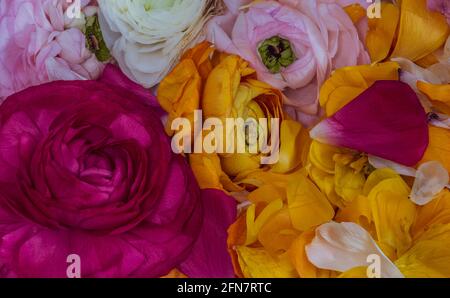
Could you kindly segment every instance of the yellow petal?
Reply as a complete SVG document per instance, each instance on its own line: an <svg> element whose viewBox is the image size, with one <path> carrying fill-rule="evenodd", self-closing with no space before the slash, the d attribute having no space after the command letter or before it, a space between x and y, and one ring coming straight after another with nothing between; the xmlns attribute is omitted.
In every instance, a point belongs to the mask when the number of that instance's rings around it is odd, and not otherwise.
<svg viewBox="0 0 450 298"><path fill-rule="evenodd" d="M436 199L424 206L418 208L417 217L412 229L413 238L416 239L433 226L443 224L450 224L450 192L447 188L440 193Z"/></svg>
<svg viewBox="0 0 450 298"><path fill-rule="evenodd" d="M437 63L439 63L439 61L435 54L433 53L432 53L414 62L418 65L424 68L427 68Z"/></svg>
<svg viewBox="0 0 450 298"><path fill-rule="evenodd" d="M309 174L311 178L321 191L321 192L325 194L327 198L332 205L344 209L345 205L341 197L338 196L335 190L334 175L326 173L320 170L313 166L310 166L309 170Z"/></svg>
<svg viewBox="0 0 450 298"><path fill-rule="evenodd" d="M289 251L289 255L294 266L300 277L305 278L327 278L332 277L336 274L332 271L328 270L320 269L316 267L309 261L305 250L305 246L311 242L315 236L315 232L312 228L311 230L303 232L293 243Z"/></svg>
<svg viewBox="0 0 450 298"><path fill-rule="evenodd" d="M304 169L300 169L291 173L287 174L280 174L270 171L270 169L263 169L259 170L241 173L236 177L234 181L239 185L243 184L247 184L256 187L260 187L264 185L269 184L274 186L280 189L286 189L289 181L299 173L304 171Z"/></svg>
<svg viewBox="0 0 450 298"><path fill-rule="evenodd" d="M300 174L288 184L287 193L289 211L293 225L295 228L301 231L305 231L312 227L316 226L329 221L334 217L335 212L328 200L312 182L304 174Z"/></svg>
<svg viewBox="0 0 450 298"><path fill-rule="evenodd" d="M241 213L237 219L228 229L228 234L227 243L228 251L231 257L234 270L235 274L242 279L243 275L239 262L239 258L235 249L237 246L241 246L245 244L246 238L246 213Z"/></svg>
<svg viewBox="0 0 450 298"><path fill-rule="evenodd" d="M368 198L364 196L359 196L346 207L339 210L335 219L338 222L353 222L361 226L373 236L376 236L375 230L372 224L372 214L370 202Z"/></svg>
<svg viewBox="0 0 450 298"><path fill-rule="evenodd" d="M241 82L241 79L248 67L248 63L236 56L228 56L214 68L209 75L204 88L202 105L204 118L216 117L222 119L230 116L233 106L234 100Z"/></svg>
<svg viewBox="0 0 450 298"><path fill-rule="evenodd" d="M398 174L393 170L389 168L384 168L382 169L378 169L372 172L367 179L363 189L363 195L367 196L372 190L373 188L383 181L392 178L397 178Z"/></svg>
<svg viewBox="0 0 450 298"><path fill-rule="evenodd" d="M361 267L356 267L344 272L337 277L339 278L368 278L367 271L367 267L365 266L359 266Z"/></svg>
<svg viewBox="0 0 450 298"><path fill-rule="evenodd" d="M253 203L258 203L263 202L268 204L275 200L276 200L280 199L284 201L286 198L286 192L284 188L280 188L275 186L271 184L265 184L255 190L248 195L248 200Z"/></svg>
<svg viewBox="0 0 450 298"><path fill-rule="evenodd" d="M252 244L257 240L259 232L265 223L275 214L283 208L283 203L281 199L272 202L263 209L260 214L256 218L256 204L252 204L247 210L246 224L247 228L247 232L246 245Z"/></svg>
<svg viewBox="0 0 450 298"><path fill-rule="evenodd" d="M430 84L422 81L418 81L417 84L418 89L423 93L428 96L428 97L437 108L441 110L445 113L450 113L450 84L438 85Z"/></svg>
<svg viewBox="0 0 450 298"><path fill-rule="evenodd" d="M294 267L286 256L272 256L263 248L252 248L244 246L239 246L235 248L239 258L239 263L243 273L244 277L249 278L293 278L298 277Z"/></svg>
<svg viewBox="0 0 450 298"><path fill-rule="evenodd" d="M187 278L187 276L185 275L177 269L174 269L172 270L166 275L161 278Z"/></svg>
<svg viewBox="0 0 450 298"><path fill-rule="evenodd" d="M445 18L442 14L428 10L426 0L402 0L401 5L401 15L397 43L393 52L392 57L402 57L414 61L418 60L430 54L441 47L446 42L449 32L449 27Z"/></svg>
<svg viewBox="0 0 450 298"><path fill-rule="evenodd" d="M210 188L217 189L226 190L230 192L238 192L244 190L236 184L232 182L230 178L222 171L219 158L217 154L190 154L189 157L189 162L198 183L201 189L206 189Z"/></svg>
<svg viewBox="0 0 450 298"><path fill-rule="evenodd" d="M247 153L236 153L234 154L227 154L221 156L221 163L223 171L230 176L234 177L235 176L242 172L254 170L261 168L261 158L259 155L255 155Z"/></svg>
<svg viewBox="0 0 450 298"><path fill-rule="evenodd" d="M377 184L371 191L368 196L371 207L373 219L377 235L378 242L383 244L389 246L397 252L397 255L401 255L410 247L412 240L410 233L411 226L414 222L416 214L416 206L409 200L410 189L400 176L396 178L387 179Z"/></svg>
<svg viewBox="0 0 450 298"><path fill-rule="evenodd" d="M408 251L399 259L395 263L405 276L411 278L450 278L450 224L444 225L437 225L426 232L419 238L412 248Z"/></svg>
<svg viewBox="0 0 450 298"><path fill-rule="evenodd" d="M168 114L168 119L166 127L166 132L170 135L174 135L170 128L173 120L178 117L193 118L194 110L198 109L200 104L200 96L202 84L201 78L194 62L189 59L181 61L173 70L160 84L158 88L157 97L161 106Z"/></svg>
<svg viewBox="0 0 450 298"><path fill-rule="evenodd" d="M209 42L202 42L195 47L189 50L182 56L181 60L190 59L194 62L201 76L203 81L205 81L211 71L215 67L211 58L213 55L215 50Z"/></svg>
<svg viewBox="0 0 450 298"><path fill-rule="evenodd" d="M391 3L382 2L381 11L381 18L373 18L368 20L368 24L369 28L366 39L366 44L373 63L382 61L388 57L395 39L400 17L400 11L398 7Z"/></svg>
<svg viewBox="0 0 450 298"><path fill-rule="evenodd" d="M450 172L450 130L442 128L431 126L429 128L430 142L428 147L420 164L431 161L436 161L440 163Z"/></svg>
<svg viewBox="0 0 450 298"><path fill-rule="evenodd" d="M258 235L258 240L271 255L279 255L283 254L287 252L291 246L294 240L299 236L300 232L294 229L292 223L289 212L287 208L283 208L266 222L261 229Z"/></svg>
<svg viewBox="0 0 450 298"><path fill-rule="evenodd" d="M326 173L333 174L335 173L335 163L334 158L335 154L343 153L345 151L341 148L321 143L315 140L313 140L310 147L309 158L311 164L320 170Z"/></svg>
<svg viewBox="0 0 450 298"><path fill-rule="evenodd" d="M343 199L345 206L351 202L362 193L363 187L365 183L365 176L363 172L357 172L350 167L336 162L335 179L335 190L338 195Z"/></svg>
<svg viewBox="0 0 450 298"><path fill-rule="evenodd" d="M366 16L366 9L364 9L361 5L357 4L352 4L345 7L344 8L345 11L349 16L354 24L358 23L358 22Z"/></svg>
<svg viewBox="0 0 450 298"><path fill-rule="evenodd" d="M281 122L280 137L280 144L279 161L273 166L272 171L278 173L286 173L298 167L301 164L302 158L301 154L303 152L299 150L303 145L302 143L303 139L302 128L301 124L295 121L289 120L285 120Z"/></svg>

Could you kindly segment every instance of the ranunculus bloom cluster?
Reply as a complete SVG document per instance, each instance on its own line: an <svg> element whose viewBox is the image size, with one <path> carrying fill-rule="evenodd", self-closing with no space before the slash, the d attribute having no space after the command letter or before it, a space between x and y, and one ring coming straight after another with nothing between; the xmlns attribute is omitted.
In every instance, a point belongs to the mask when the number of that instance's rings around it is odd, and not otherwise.
<svg viewBox="0 0 450 298"><path fill-rule="evenodd" d="M312 116L318 114L318 95L320 87L333 69L369 62L368 56L360 40L356 29L350 18L336 1L332 0L304 1L294 0L281 0L277 1L260 1L251 3L248 8L240 10L233 1L229 1L230 14L216 18L209 24L208 38L220 50L239 55L249 62L258 74L258 78L279 89L284 90L287 97L286 105L294 108L296 116L301 120L309 120L304 114Z"/></svg>
<svg viewBox="0 0 450 298"><path fill-rule="evenodd" d="M0 6L0 101L7 96L31 86L40 84L55 80L66 80L95 79L101 74L102 66L86 47L85 37L79 28L70 28L74 20L69 20L65 15L65 10L68 6L66 0L16 0L14 1L1 1ZM89 1L81 1L82 7L86 7Z"/></svg>
<svg viewBox="0 0 450 298"><path fill-rule="evenodd" d="M201 192L184 158L171 152L169 139L165 135L157 109L151 106L153 99L149 93L128 81L113 68L107 68L101 81L59 81L27 89L8 98L0 107L0 265L2 276L17 277L66 277L67 257L73 254L80 255L82 277L160 277L175 268L192 277L233 277L233 272L226 249L226 228L235 217L235 206L232 200L221 192L209 190Z"/></svg>

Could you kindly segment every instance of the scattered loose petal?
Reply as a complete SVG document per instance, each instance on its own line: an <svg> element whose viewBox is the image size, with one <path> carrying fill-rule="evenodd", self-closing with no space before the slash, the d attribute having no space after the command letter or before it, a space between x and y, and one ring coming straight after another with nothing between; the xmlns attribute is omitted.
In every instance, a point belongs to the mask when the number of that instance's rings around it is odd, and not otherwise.
<svg viewBox="0 0 450 298"><path fill-rule="evenodd" d="M430 54L441 47L446 42L450 30L445 18L439 13L429 11L426 7L426 0L401 0L401 15L397 42L391 57L402 57L414 61L422 58Z"/></svg>
<svg viewBox="0 0 450 298"><path fill-rule="evenodd" d="M449 173L440 163L435 161L431 161L423 164L419 167L416 174L416 178L413 186L411 196L411 200L415 203L422 206L427 204L431 201L448 185L449 181Z"/></svg>
<svg viewBox="0 0 450 298"><path fill-rule="evenodd" d="M427 116L414 91L406 84L394 81L378 81L370 88L331 117L318 124L310 133L312 138L322 142L338 146L346 147L377 156L411 167L421 160L428 145L428 133Z"/></svg>
<svg viewBox="0 0 450 298"><path fill-rule="evenodd" d="M381 263L381 277L386 278L399 278L404 277L393 263L388 259L377 245L368 232L358 225L353 223L346 222L342 223L331 222L321 226L316 229L316 236L308 246L306 246L306 250L309 261L319 268L343 272L347 271L356 267L368 266L367 258L371 255L376 255L380 257Z"/></svg>

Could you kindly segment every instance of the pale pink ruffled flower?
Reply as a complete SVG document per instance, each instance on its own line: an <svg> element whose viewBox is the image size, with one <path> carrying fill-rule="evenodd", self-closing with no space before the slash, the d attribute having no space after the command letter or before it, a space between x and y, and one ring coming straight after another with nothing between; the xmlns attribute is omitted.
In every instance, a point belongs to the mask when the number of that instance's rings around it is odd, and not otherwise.
<svg viewBox="0 0 450 298"><path fill-rule="evenodd" d="M268 1L238 1L226 0L229 10L228 14L214 18L208 25L207 32L208 40L214 43L219 50L238 55L249 61L252 67L256 69L259 78L277 88L285 91L287 97L286 105L291 108L294 115L299 120L303 122L311 122L319 112L318 97L320 87L328 77L332 70L346 66L370 63L369 57L360 39L356 28L337 0L318 0L310 1L290 0ZM297 59L293 63L276 73L271 72L264 63L258 50L264 41L274 36L278 36L289 41Z"/></svg>
<svg viewBox="0 0 450 298"><path fill-rule="evenodd" d="M78 28L73 27L65 15L65 10L71 4L64 0L16 0L12 1L0 1L0 101L12 94L28 87L56 80L96 79L104 67L86 47L85 36ZM81 4L84 9L90 0L81 0Z"/></svg>

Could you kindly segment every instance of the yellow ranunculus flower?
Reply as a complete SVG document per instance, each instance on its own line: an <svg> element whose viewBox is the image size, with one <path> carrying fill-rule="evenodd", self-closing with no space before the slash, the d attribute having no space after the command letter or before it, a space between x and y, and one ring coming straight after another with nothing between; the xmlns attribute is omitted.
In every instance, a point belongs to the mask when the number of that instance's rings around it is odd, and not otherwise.
<svg viewBox="0 0 450 298"><path fill-rule="evenodd" d="M427 61L427 57L440 48L446 41L450 31L445 17L439 13L428 10L426 0L403 0L398 4L386 3L382 3L381 18L369 20L369 28L366 39L366 45L372 58L372 62L379 62L391 57L399 57L408 59L416 62Z"/></svg>

